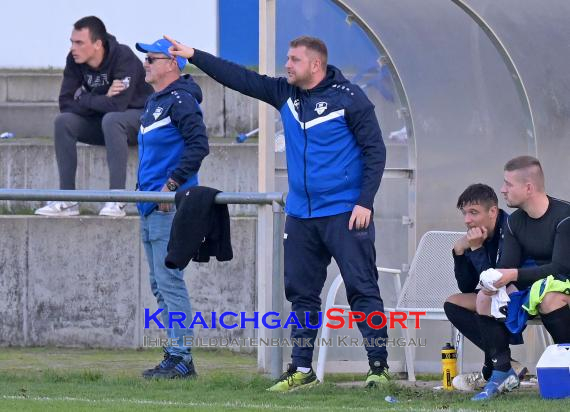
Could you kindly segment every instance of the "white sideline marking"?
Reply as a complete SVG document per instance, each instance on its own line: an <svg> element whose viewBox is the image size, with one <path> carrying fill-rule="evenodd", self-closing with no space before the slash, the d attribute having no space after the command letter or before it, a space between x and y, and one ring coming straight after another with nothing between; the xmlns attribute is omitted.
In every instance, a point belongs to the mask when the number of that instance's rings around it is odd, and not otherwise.
<svg viewBox="0 0 570 412"><path fill-rule="evenodd" d="M12 396L4 395L0 398L6 400L55 402L59 401L93 403L93 404L104 403L121 403L141 405L173 406L188 407L207 407L236 408L259 409L276 409L299 410L314 410L316 406L284 406L267 403L257 404L248 404L240 402L227 402L221 403L199 402L183 402L161 401L138 399L95 399L67 397L34 397ZM326 408L329 410L370 411L369 407L365 408L361 407L338 407Z"/></svg>

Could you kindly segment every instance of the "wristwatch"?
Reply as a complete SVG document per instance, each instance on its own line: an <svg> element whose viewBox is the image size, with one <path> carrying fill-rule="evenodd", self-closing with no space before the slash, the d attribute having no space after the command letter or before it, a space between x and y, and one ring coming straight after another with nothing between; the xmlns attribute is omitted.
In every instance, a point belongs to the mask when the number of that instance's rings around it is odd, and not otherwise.
<svg viewBox="0 0 570 412"><path fill-rule="evenodd" d="M166 184L167 189L172 192L177 191L177 190L179 186L176 182L170 179L169 179Z"/></svg>

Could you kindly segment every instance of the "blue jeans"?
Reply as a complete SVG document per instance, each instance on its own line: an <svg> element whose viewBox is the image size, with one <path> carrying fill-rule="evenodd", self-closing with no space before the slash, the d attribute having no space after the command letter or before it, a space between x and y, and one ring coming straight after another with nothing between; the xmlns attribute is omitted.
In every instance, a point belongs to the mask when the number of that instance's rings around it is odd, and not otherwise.
<svg viewBox="0 0 570 412"><path fill-rule="evenodd" d="M192 359L190 346L184 346L184 336L189 337L193 336L193 330L181 328L178 322L173 322L173 327L169 329L169 312L183 312L187 317L182 323L187 326L191 324L192 318L192 313L190 300L183 275L183 271L167 268L164 263L167 253L167 247L170 235L170 231L175 212L163 212L156 210L147 216L141 216L141 235L150 269L149 277L152 293L156 297L158 306L162 311L162 320L167 332L167 337L179 345L164 348L172 355L182 357L188 362Z"/></svg>

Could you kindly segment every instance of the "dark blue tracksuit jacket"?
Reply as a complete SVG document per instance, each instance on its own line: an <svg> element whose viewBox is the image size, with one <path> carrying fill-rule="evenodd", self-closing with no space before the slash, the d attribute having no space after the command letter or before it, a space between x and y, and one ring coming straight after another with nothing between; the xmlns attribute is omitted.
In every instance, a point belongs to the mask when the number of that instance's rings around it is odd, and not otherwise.
<svg viewBox="0 0 570 412"><path fill-rule="evenodd" d="M481 272L491 268L496 268L503 249L503 242L504 234L507 229L507 219L509 215L500 208L495 227L493 237L485 240L482 247L475 250L467 249L463 255L457 255L452 251L454 259L454 270L459 289L463 293L475 293Z"/></svg>
<svg viewBox="0 0 570 412"><path fill-rule="evenodd" d="M151 95L147 101L141 119L141 126L138 136L139 158L138 181L137 188L142 191L160 191L170 177L180 185L181 190L198 184L198 171L202 161L209 152L206 130L199 104L202 100L202 93L200 88L189 75L185 75L171 84L163 90ZM156 203L137 203L138 211L142 216L147 216L157 207Z"/></svg>
<svg viewBox="0 0 570 412"><path fill-rule="evenodd" d="M351 211L357 204L372 210L375 195L379 187L385 165L386 150L372 104L359 87L350 83L336 67L329 65L325 79L312 90L304 90L288 84L286 78L274 78L262 75L196 49L191 62L217 81L246 95L262 100L273 106L280 112L285 132L289 188L286 207L286 214L300 218L325 217Z"/></svg>

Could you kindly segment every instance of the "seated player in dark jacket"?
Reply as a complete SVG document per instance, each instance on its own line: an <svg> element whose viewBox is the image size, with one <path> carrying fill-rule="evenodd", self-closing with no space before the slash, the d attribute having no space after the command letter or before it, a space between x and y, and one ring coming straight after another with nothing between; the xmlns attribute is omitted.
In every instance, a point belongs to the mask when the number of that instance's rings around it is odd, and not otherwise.
<svg viewBox="0 0 570 412"><path fill-rule="evenodd" d="M467 230L466 234L456 242L452 251L454 262L454 272L461 293L450 296L444 304L444 310L449 320L461 333L483 351L483 343L476 312L476 288L478 284L480 273L490 268L495 268L502 250L503 238L506 227L508 214L498 207L498 198L493 189L487 185L479 183L470 185L459 197L456 207L462 212ZM492 360L485 358L482 373L470 374L456 379L454 383L460 389L473 389L479 384L489 378L492 372Z"/></svg>

